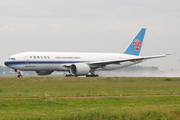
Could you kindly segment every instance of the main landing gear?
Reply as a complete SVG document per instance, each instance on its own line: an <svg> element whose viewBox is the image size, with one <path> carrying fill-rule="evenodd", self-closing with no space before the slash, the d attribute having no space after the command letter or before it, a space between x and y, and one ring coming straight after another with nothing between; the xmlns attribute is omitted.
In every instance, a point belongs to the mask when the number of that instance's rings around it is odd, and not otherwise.
<svg viewBox="0 0 180 120"><path fill-rule="evenodd" d="M74 75L68 74L66 74L65 77L72 77Z"/></svg>
<svg viewBox="0 0 180 120"><path fill-rule="evenodd" d="M100 76L96 74L92 74L90 75L86 75L86 77L98 77ZM71 77L75 75L67 74L66 73L65 77Z"/></svg>
<svg viewBox="0 0 180 120"><path fill-rule="evenodd" d="M99 75L95 74L91 74L93 75L86 75L86 77L99 77Z"/></svg>

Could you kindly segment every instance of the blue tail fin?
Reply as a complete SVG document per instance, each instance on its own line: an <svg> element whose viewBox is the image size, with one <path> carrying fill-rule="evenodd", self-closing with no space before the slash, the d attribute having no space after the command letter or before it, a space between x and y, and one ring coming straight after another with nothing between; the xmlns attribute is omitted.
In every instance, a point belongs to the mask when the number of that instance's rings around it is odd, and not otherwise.
<svg viewBox="0 0 180 120"><path fill-rule="evenodd" d="M134 55L139 56L139 55L143 41L146 29L144 28L141 29L141 30L134 39L125 51L124 54Z"/></svg>

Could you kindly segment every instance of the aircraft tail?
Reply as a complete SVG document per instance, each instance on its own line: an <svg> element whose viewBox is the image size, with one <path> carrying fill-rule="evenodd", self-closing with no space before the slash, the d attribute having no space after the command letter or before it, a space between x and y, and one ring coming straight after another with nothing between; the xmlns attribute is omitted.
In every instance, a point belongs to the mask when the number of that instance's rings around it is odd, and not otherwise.
<svg viewBox="0 0 180 120"><path fill-rule="evenodd" d="M125 51L124 54L134 55L139 56L139 55L143 41L146 29L147 28L142 28L140 31L131 43Z"/></svg>

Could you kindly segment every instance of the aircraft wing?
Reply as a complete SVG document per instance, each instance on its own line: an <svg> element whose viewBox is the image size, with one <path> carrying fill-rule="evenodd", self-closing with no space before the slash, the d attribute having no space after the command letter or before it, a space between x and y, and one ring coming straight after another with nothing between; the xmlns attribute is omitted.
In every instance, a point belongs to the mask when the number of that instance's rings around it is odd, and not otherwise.
<svg viewBox="0 0 180 120"><path fill-rule="evenodd" d="M120 63L129 61L132 62L137 62L142 60L151 59L165 57L170 54L164 54L162 55L149 56L143 57L138 56L135 58L130 58L120 59L112 60L100 61L90 62L86 62L86 64L87 64L92 68L97 68L103 66L105 66L109 64L119 64L120 66ZM63 64L64 67L69 67L73 64L69 63L67 64Z"/></svg>
<svg viewBox="0 0 180 120"><path fill-rule="evenodd" d="M110 60L102 61L88 62L84 62L84 63L89 65L90 67L97 66L104 66L110 64L120 64L122 62L132 61L133 62L140 60L144 60L144 57L139 57L137 58L132 58L126 59L122 59ZM75 63L67 63L69 64L64 64L61 66L68 67L69 67L73 64Z"/></svg>
<svg viewBox="0 0 180 120"><path fill-rule="evenodd" d="M136 58L130 58L122 59L114 60L102 61L90 62L86 64L90 65L90 67L97 66L104 66L110 64L120 64L120 63L129 61L132 62L137 62L142 60L151 59L165 57L170 54L164 54L162 55L149 56L143 57L139 57L139 56Z"/></svg>

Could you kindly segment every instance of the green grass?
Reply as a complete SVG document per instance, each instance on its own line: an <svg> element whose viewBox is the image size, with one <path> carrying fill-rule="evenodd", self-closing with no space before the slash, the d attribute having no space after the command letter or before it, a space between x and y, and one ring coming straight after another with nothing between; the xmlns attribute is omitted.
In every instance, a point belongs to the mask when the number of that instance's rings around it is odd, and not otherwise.
<svg viewBox="0 0 180 120"><path fill-rule="evenodd" d="M110 97L100 98L59 98L65 96L114 96L141 95L169 95L180 94L180 78L147 78L143 77L135 78L126 77L118 78L119 77L111 78L88 78L74 77L70 78L60 77L26 77L22 78L4 77L0 77L0 119L16 119L20 120L29 119L29 120L36 119L46 119L79 120L142 120L146 119L159 120L176 120L180 119L180 96L162 96L140 97L116 97L108 98ZM26 97L32 99L23 99ZM15 98L13 99L7 99L9 98ZM20 99L14 99L16 98L22 98Z"/></svg>
<svg viewBox="0 0 180 120"><path fill-rule="evenodd" d="M4 100L0 100L0 119L61 119L66 120L64 119L75 120L101 120L105 119L109 120L130 119L136 120L153 119L161 120L162 119L167 119L171 120L176 119L180 119L180 96L162 96L160 97L132 97L110 98L79 98L75 99L71 98L67 99L54 99L50 98L32 99L22 99Z"/></svg>
<svg viewBox="0 0 180 120"><path fill-rule="evenodd" d="M16 78L8 77L10 78L4 77L0 77L0 98L9 97L48 97L77 96L115 96L124 95L122 96L129 95L161 95L180 94L180 78L148 78L142 77L136 78L124 77L120 78L116 77L114 78L88 78L74 77L70 78L60 77L34 77Z"/></svg>

